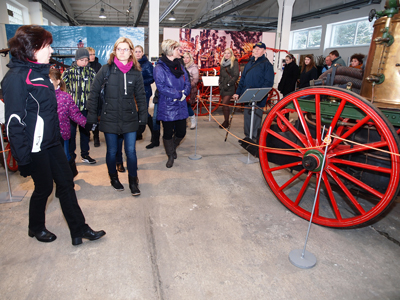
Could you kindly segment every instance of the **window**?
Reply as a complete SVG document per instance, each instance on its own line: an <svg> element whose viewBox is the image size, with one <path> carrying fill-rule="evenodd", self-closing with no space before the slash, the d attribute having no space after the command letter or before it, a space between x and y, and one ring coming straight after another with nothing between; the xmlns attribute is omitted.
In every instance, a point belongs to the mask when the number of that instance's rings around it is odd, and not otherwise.
<svg viewBox="0 0 400 300"><path fill-rule="evenodd" d="M316 28L312 28L295 31L291 32L290 50L297 49L319 48L320 47L321 39L322 29L323 28L320 27Z"/></svg>
<svg viewBox="0 0 400 300"><path fill-rule="evenodd" d="M9 24L24 24L23 21L22 11L19 9L7 3L7 10L9 18Z"/></svg>
<svg viewBox="0 0 400 300"><path fill-rule="evenodd" d="M371 39L373 32L373 22L370 22L366 19L359 19L357 20L353 20L349 22L332 24L332 31L330 47L351 46L370 45Z"/></svg>

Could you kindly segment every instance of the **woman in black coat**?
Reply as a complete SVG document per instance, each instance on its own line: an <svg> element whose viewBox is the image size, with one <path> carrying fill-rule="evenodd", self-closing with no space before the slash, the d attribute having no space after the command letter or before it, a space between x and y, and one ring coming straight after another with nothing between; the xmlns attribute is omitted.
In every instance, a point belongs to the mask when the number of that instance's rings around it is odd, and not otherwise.
<svg viewBox="0 0 400 300"><path fill-rule="evenodd" d="M98 129L104 133L107 147L106 158L106 163L110 179L111 186L118 191L123 191L124 187L119 180L116 167L116 157L118 149L119 136L123 135L125 153L127 157L127 162L129 185L132 196L137 196L141 194L138 185L139 181L137 173L136 138L136 134L140 124L146 125L147 121L147 114L146 95L140 65L133 54L134 48L133 43L129 38L121 37L116 42L107 64L102 66L99 72L97 73L90 91L88 102L88 113L87 120L92 123L97 120L98 100L102 87L105 78L109 75L105 88L104 102L102 106L100 128Z"/></svg>
<svg viewBox="0 0 400 300"><path fill-rule="evenodd" d="M282 77L280 81L278 86L278 90L282 93L284 97L288 94L295 90L296 86L296 82L298 78L299 74L299 68L297 64L296 65L296 60L294 56L292 54L288 54L285 58L286 65L285 65Z"/></svg>
<svg viewBox="0 0 400 300"><path fill-rule="evenodd" d="M314 60L313 55L306 55L304 61L304 63L301 70L299 88L309 87L310 85L310 80L313 80L318 78L318 73Z"/></svg>
<svg viewBox="0 0 400 300"><path fill-rule="evenodd" d="M18 28L14 37L9 40L9 46L12 57L8 65L10 69L5 76L1 84L3 91L8 138L10 142L12 155L16 159L21 177L31 176L35 186L29 204L29 216L28 235L35 238L41 242L53 242L57 237L45 227L45 214L47 201L53 190L53 181L55 182L62 211L69 227L73 245L78 245L82 243L82 239L97 240L106 234L103 230L93 231L85 222L85 218L77 200L74 188L73 176L66 156L60 142L60 135L59 120L57 112L57 101L53 84L50 80L49 75L50 66L49 61L52 51L51 44L53 40L51 33L39 26L33 25L26 25ZM87 129L92 128L92 124L87 123Z"/></svg>

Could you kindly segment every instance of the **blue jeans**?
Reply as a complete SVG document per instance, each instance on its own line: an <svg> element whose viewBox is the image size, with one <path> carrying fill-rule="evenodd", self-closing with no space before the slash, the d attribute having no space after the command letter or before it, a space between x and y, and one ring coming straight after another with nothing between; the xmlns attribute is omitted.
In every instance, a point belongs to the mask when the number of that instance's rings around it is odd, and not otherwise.
<svg viewBox="0 0 400 300"><path fill-rule="evenodd" d="M117 139L118 147L116 157L116 163L121 164L123 163L123 159L122 152L123 141L124 139L122 134L118 135L118 141Z"/></svg>
<svg viewBox="0 0 400 300"><path fill-rule="evenodd" d="M157 122L157 115L158 103L156 103L154 104L153 119L152 117L153 123L153 130L155 131L159 131L160 129L160 124L158 120Z"/></svg>
<svg viewBox="0 0 400 300"><path fill-rule="evenodd" d="M89 154L89 142L90 136L88 132L83 127L79 126L80 138L81 157L82 156L90 155ZM69 141L69 151L71 158L75 160L76 156L75 152L76 148L76 133L78 125L78 124L74 122L71 119L70 125L71 123L70 129L71 127L71 137ZM84 110L80 112L86 117L87 117L87 110Z"/></svg>
<svg viewBox="0 0 400 300"><path fill-rule="evenodd" d="M187 103L188 110L189 116L190 117L194 115L194 112L190 103Z"/></svg>
<svg viewBox="0 0 400 300"><path fill-rule="evenodd" d="M69 140L64 140L64 145L63 143L64 149L64 151L67 157L68 161L72 160L71 159L71 157L69 151Z"/></svg>
<svg viewBox="0 0 400 300"><path fill-rule="evenodd" d="M123 137L125 149L125 153L127 157L127 163L128 175L135 177L137 176L137 159L135 146L136 142L136 132L131 132L127 133L123 133ZM116 160L118 149L118 134L108 133L104 133L107 147L106 158L106 163L108 170L109 174L113 174L117 173L116 166Z"/></svg>

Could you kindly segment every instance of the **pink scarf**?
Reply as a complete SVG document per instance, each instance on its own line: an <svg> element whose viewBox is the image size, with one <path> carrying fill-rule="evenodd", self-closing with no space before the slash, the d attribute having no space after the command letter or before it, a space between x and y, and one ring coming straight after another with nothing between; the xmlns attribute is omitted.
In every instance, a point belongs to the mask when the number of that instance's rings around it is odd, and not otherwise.
<svg viewBox="0 0 400 300"><path fill-rule="evenodd" d="M114 62L116 65L121 71L121 72L126 73L131 69L133 65L133 61L130 62L125 65L119 61L115 56L114 58Z"/></svg>

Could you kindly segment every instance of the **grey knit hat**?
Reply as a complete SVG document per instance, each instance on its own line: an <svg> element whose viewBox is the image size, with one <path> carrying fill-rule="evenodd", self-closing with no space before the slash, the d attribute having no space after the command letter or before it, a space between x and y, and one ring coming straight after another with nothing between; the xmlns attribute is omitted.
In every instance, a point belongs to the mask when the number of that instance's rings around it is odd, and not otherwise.
<svg viewBox="0 0 400 300"><path fill-rule="evenodd" d="M89 53L87 49L85 48L78 48L75 54L75 59L76 61L83 58L89 58Z"/></svg>

